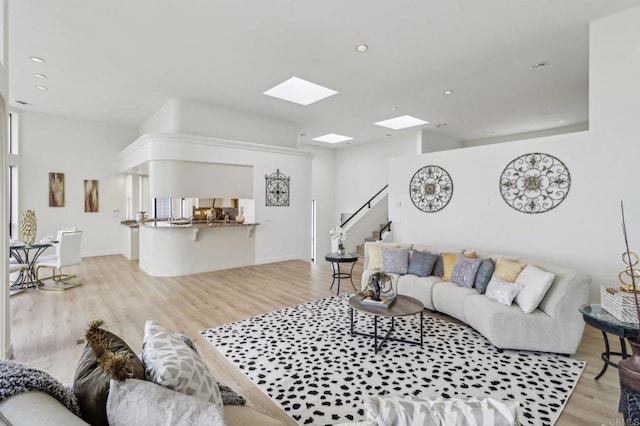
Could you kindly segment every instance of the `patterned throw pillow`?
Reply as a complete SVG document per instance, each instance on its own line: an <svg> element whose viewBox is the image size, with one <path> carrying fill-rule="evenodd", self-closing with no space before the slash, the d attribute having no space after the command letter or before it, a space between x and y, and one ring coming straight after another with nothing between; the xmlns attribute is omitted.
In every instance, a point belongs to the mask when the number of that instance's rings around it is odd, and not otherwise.
<svg viewBox="0 0 640 426"><path fill-rule="evenodd" d="M412 254L408 269L408 273L421 277L425 277L431 275L435 264L439 256L434 254L414 250Z"/></svg>
<svg viewBox="0 0 640 426"><path fill-rule="evenodd" d="M406 274L408 269L409 257L409 248L392 248L382 247L382 271L388 273Z"/></svg>
<svg viewBox="0 0 640 426"><path fill-rule="evenodd" d="M169 389L149 381L131 379L123 382L111 381L107 405L107 414L110 426L117 426L151 424L159 425L164 424L197 425L204 425L221 426L225 425L224 412L215 405L196 397L183 394Z"/></svg>
<svg viewBox="0 0 640 426"><path fill-rule="evenodd" d="M220 392L214 377L209 371L199 355L191 349L183 342L154 321L147 321L143 340L142 357L148 379L158 384L185 394L199 397L212 403L222 410L223 404Z"/></svg>
<svg viewBox="0 0 640 426"><path fill-rule="evenodd" d="M378 270L382 268L382 248L385 247L392 248L396 248L400 246L396 244L382 243L377 243L368 245L368 262L367 269L376 269Z"/></svg>
<svg viewBox="0 0 640 426"><path fill-rule="evenodd" d="M477 272L475 282L475 286L477 290L480 294L485 294L487 286L492 276L494 271L495 265L494 261L490 258L483 260Z"/></svg>
<svg viewBox="0 0 640 426"><path fill-rule="evenodd" d="M523 287L523 285L515 283L509 283L493 275L487 287L485 295L492 300L510 307L514 299Z"/></svg>
<svg viewBox="0 0 640 426"><path fill-rule="evenodd" d="M455 264L450 281L463 287L469 288L473 287L477 272L482 262L482 259L474 258L469 258L462 256L460 256Z"/></svg>

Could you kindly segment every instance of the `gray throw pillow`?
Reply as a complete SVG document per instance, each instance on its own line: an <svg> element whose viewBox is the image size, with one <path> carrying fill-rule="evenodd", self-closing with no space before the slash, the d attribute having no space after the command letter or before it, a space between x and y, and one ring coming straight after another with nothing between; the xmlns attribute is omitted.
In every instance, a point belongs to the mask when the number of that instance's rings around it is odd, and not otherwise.
<svg viewBox="0 0 640 426"><path fill-rule="evenodd" d="M480 294L485 294L487 286L493 274L495 267L495 262L490 258L483 260L477 272L475 280L475 286L477 290Z"/></svg>
<svg viewBox="0 0 640 426"><path fill-rule="evenodd" d="M388 273L406 274L408 270L409 256L409 248L392 248L382 247L382 271Z"/></svg>
<svg viewBox="0 0 640 426"><path fill-rule="evenodd" d="M450 281L463 287L469 288L473 287L477 272L482 262L482 260L478 258L467 258L463 256L459 256L452 273Z"/></svg>
<svg viewBox="0 0 640 426"><path fill-rule="evenodd" d="M425 252L417 251L413 250L411 258L408 268L408 273L421 277L425 277L431 275L435 264L438 258L438 256L434 254Z"/></svg>
<svg viewBox="0 0 640 426"><path fill-rule="evenodd" d="M444 267L442 254L438 252L428 252L437 256L437 258L432 271L431 275L436 276L442 277L444 273Z"/></svg>

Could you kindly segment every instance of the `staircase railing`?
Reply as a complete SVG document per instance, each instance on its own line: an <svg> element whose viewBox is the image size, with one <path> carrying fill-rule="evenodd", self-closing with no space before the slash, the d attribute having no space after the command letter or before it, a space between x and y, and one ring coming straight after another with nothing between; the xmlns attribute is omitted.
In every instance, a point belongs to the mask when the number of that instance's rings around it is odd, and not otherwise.
<svg viewBox="0 0 640 426"><path fill-rule="evenodd" d="M390 232L391 230L391 221L390 221L380 230L379 235L378 241L382 241L384 232Z"/></svg>
<svg viewBox="0 0 640 426"><path fill-rule="evenodd" d="M340 227L342 228L350 221L360 213L365 207L370 209L371 207L371 202L379 195L385 190L388 188L388 184L387 184L360 207L359 209L343 222L341 223Z"/></svg>

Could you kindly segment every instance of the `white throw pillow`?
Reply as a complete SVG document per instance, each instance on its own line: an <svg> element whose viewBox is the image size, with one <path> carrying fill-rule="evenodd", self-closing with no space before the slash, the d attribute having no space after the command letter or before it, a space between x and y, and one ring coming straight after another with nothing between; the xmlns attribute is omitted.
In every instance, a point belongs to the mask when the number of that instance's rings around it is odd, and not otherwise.
<svg viewBox="0 0 640 426"><path fill-rule="evenodd" d="M523 287L516 297L515 301L521 308L525 314L532 313L538 306L546 294L553 282L555 275L529 264L522 270L516 279L516 284L522 284Z"/></svg>
<svg viewBox="0 0 640 426"><path fill-rule="evenodd" d="M494 275L489 282L485 294L490 299L507 306L511 306L514 299L523 287L523 284L513 283L509 283L499 278Z"/></svg>
<svg viewBox="0 0 640 426"><path fill-rule="evenodd" d="M202 399L177 392L151 382L135 379L128 379L123 382L111 380L107 403L107 416L110 426L139 425L166 425L221 426L225 425L224 412L217 406Z"/></svg>
<svg viewBox="0 0 640 426"><path fill-rule="evenodd" d="M179 392L201 398L215 404L222 410L223 406L222 398L216 381L198 354L185 343L154 321L147 321L143 340L142 359L148 379L158 384Z"/></svg>
<svg viewBox="0 0 640 426"><path fill-rule="evenodd" d="M379 425L410 426L414 425L429 426L510 426L517 425L517 410L519 403L515 401L500 401L488 398L480 399L471 398L466 400L460 399L430 398L420 398L412 396L400 396L386 395L367 397L364 402L366 415L369 420L376 420Z"/></svg>

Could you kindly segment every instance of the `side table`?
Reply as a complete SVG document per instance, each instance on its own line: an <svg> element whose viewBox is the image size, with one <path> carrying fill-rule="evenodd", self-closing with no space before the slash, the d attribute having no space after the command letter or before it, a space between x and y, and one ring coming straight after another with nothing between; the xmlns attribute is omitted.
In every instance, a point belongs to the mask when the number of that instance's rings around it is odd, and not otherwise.
<svg viewBox="0 0 640 426"><path fill-rule="evenodd" d="M338 253L330 253L325 256L325 260L331 263L333 273L332 274L332 283L330 289L332 289L337 279L338 286L337 287L337 295L339 295L341 279L349 278L354 289L357 290L353 282L352 277L352 272L356 262L357 262L358 258L357 254L351 253L340 254ZM343 263L351 263L351 267L349 272L341 271L340 265Z"/></svg>
<svg viewBox="0 0 640 426"><path fill-rule="evenodd" d="M597 380L606 372L608 365L618 368L617 363L611 361L611 356L619 356L623 359L629 357L626 347L625 338L637 336L638 332L638 324L622 322L618 320L612 315L603 309L600 304L588 304L580 307L579 310L583 316L584 322L600 330L602 334L605 348L605 351L601 353L601 358L604 363L600 372L593 378ZM607 333L612 334L619 337L620 340L621 352L612 352L610 349Z"/></svg>

